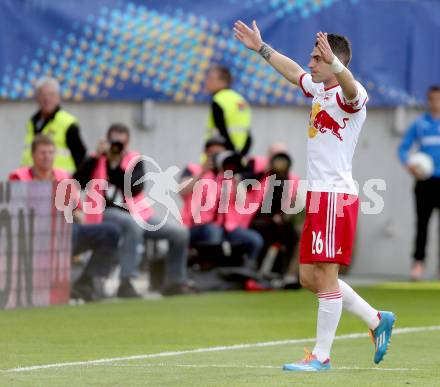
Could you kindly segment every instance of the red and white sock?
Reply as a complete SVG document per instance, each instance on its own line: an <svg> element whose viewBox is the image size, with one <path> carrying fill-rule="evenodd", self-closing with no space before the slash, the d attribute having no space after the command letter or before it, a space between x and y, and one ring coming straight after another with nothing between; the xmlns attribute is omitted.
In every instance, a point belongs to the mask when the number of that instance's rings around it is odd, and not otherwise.
<svg viewBox="0 0 440 387"><path fill-rule="evenodd" d="M379 324L380 320L380 315L378 311L372 307L351 288L348 284L341 280L338 280L340 289L343 299L343 307L350 312L359 317L366 323L369 328L373 330L376 329Z"/></svg>
<svg viewBox="0 0 440 387"><path fill-rule="evenodd" d="M334 292L323 292L317 294L319 302L317 325L317 335L315 348L313 350L313 355L315 355L319 361L323 362L329 359L332 345L342 312L342 295L340 291Z"/></svg>

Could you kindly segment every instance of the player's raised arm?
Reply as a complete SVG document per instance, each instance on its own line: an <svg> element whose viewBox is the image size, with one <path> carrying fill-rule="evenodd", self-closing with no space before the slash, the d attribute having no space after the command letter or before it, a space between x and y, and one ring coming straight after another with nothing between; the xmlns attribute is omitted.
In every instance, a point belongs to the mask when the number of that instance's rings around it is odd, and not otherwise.
<svg viewBox="0 0 440 387"><path fill-rule="evenodd" d="M237 21L234 26L235 37L248 48L259 53L268 63L289 81L295 85L299 85L299 80L301 76L305 71L295 62L289 58L279 53L268 45L263 41L255 20L252 22L252 28L248 27L243 21Z"/></svg>
<svg viewBox="0 0 440 387"><path fill-rule="evenodd" d="M331 66L333 72L338 82L341 87L343 93L347 100L354 100L357 96L358 92L356 82L350 70L345 66L343 64L333 52L330 46L327 38L327 34L322 32L317 32L317 47L321 53L322 60Z"/></svg>

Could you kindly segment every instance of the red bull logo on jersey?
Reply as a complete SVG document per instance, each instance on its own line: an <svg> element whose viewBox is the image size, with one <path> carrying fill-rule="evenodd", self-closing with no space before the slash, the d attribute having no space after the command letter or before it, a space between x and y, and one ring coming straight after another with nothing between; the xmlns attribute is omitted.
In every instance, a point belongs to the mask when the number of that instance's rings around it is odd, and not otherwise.
<svg viewBox="0 0 440 387"><path fill-rule="evenodd" d="M320 103L313 104L312 111L310 116L309 129L309 137L314 138L319 132L324 133L329 132L341 141L343 141L340 131L346 127L346 123L350 118L343 118L343 122L341 126L334 118L329 115L327 111L321 109Z"/></svg>
<svg viewBox="0 0 440 387"><path fill-rule="evenodd" d="M343 124L342 126L328 114L325 110L321 110L316 116L313 123L313 126L322 133L329 131L341 141L344 141L340 133L340 130L346 128L346 122L350 119L346 118L343 118Z"/></svg>

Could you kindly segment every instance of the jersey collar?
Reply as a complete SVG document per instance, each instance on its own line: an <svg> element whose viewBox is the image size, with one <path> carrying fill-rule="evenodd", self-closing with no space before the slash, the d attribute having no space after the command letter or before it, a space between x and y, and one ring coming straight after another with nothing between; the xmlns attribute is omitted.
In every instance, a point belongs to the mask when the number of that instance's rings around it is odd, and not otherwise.
<svg viewBox="0 0 440 387"><path fill-rule="evenodd" d="M338 83L334 85L323 89L325 90L323 91L328 91L334 88L339 86L339 83Z"/></svg>

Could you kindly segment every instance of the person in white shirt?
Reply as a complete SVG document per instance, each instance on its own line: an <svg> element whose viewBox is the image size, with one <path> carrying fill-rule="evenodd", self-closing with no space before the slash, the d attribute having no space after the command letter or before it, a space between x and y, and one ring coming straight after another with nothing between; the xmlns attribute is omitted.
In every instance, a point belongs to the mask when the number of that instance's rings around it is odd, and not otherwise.
<svg viewBox="0 0 440 387"><path fill-rule="evenodd" d="M338 278L340 265L349 265L356 228L358 208L357 190L352 177L352 158L361 129L366 117L367 94L363 86L355 80L347 66L351 58L351 44L345 36L318 32L309 63L310 75L294 61L276 51L263 41L256 22L250 27L238 20L234 26L235 37L248 48L257 52L276 70L293 84L299 86L307 97L314 98L308 127L307 166L308 189L306 208L306 218L300 242L300 279L303 286L316 294L319 301L316 344L312 352L306 354L304 361L284 365L283 369L287 371L318 371L330 369L330 352L343 307L363 319L370 329L375 345L374 363L379 363L387 351L395 318L394 313L377 311L364 300L347 284Z"/></svg>

